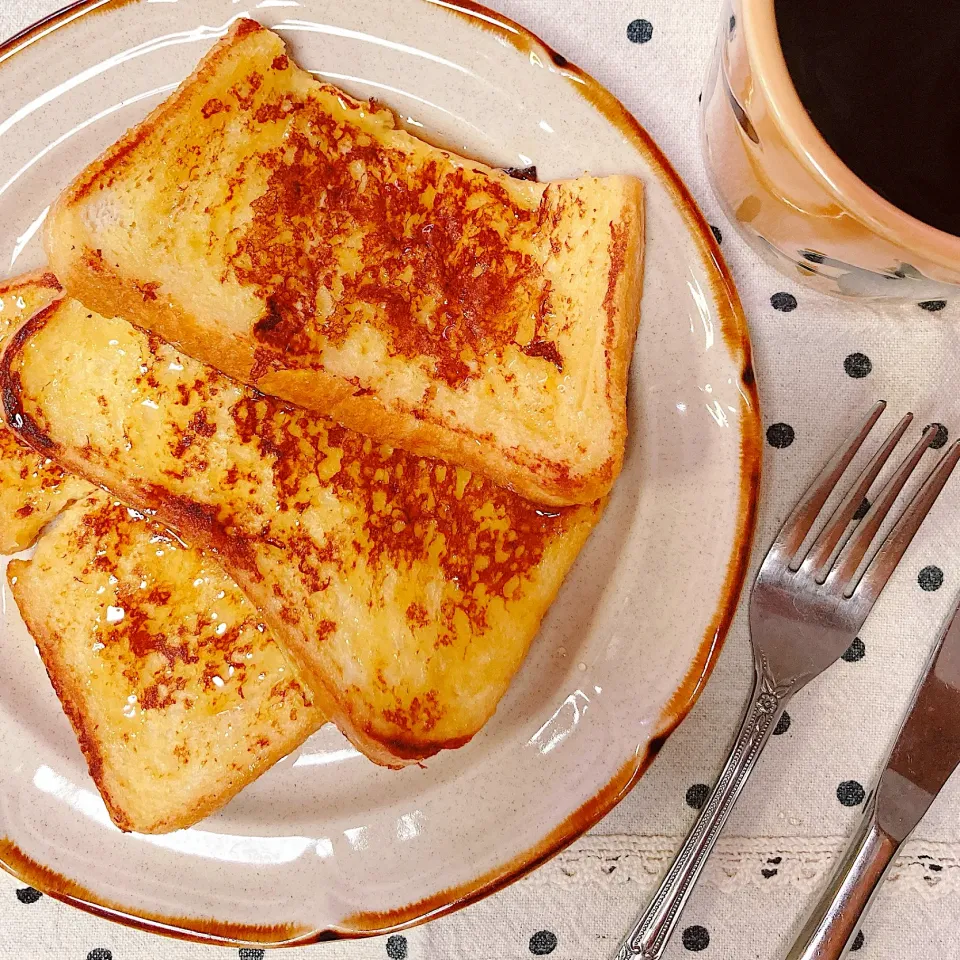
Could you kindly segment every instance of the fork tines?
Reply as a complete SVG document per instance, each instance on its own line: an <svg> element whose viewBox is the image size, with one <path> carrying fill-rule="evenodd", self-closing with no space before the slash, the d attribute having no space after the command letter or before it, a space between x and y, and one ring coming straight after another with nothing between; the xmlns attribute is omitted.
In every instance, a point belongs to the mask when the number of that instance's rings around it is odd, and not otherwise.
<svg viewBox="0 0 960 960"><path fill-rule="evenodd" d="M837 548L861 504L913 419L909 412L900 420L864 468L808 550L802 548L825 504L886 407L886 403L881 401L876 404L852 439L839 448L784 523L771 551L793 571L810 578L845 597L861 596L872 601L879 595L960 458L960 442L954 443L926 479L858 578L856 574L887 515L926 451L936 438L938 427L934 423L925 428L917 443L884 485L838 552Z"/></svg>

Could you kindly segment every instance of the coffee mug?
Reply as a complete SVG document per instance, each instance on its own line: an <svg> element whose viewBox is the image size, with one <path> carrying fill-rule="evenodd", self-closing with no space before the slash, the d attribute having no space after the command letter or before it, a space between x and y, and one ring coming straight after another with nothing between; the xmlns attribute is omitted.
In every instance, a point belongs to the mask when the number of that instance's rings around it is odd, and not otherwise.
<svg viewBox="0 0 960 960"><path fill-rule="evenodd" d="M793 84L780 44L773 0L727 0L719 37L702 96L703 132L707 168L716 193L726 213L751 246L783 272L826 293L849 298L925 301L951 298L960 294L960 237L938 230L897 208L859 179L829 146L808 115Z"/></svg>

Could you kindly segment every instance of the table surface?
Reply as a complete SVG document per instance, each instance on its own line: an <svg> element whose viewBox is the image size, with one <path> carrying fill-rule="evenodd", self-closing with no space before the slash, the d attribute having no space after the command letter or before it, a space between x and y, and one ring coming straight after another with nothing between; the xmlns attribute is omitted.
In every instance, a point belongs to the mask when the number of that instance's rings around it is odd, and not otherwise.
<svg viewBox="0 0 960 960"><path fill-rule="evenodd" d="M960 403L955 386L957 304L879 307L838 302L813 294L760 263L725 221L708 186L699 147L698 94L721 12L715 0L488 0L492 7L523 23L610 88L652 133L688 184L716 231L740 291L751 329L764 425L768 433L755 564L802 489L828 454L877 398L890 402L889 422L910 408L917 416L915 433L930 421L960 432ZM667 958L779 958L853 830L936 633L960 585L960 482L954 481L944 494L848 655L793 700L688 906ZM595 829L532 876L464 911L393 937L275 952L271 956L354 960L500 960L549 955L554 960L606 960L661 876L724 760L750 685L750 652L742 605L715 671L698 704L636 789ZM956 930L960 909L960 785L950 783L908 845L865 923L856 957L884 960L909 956L960 956ZM262 951L195 946L132 931L85 915L0 875L0 960L85 960L258 960ZM0 0L0 38L61 6L60 0Z"/></svg>

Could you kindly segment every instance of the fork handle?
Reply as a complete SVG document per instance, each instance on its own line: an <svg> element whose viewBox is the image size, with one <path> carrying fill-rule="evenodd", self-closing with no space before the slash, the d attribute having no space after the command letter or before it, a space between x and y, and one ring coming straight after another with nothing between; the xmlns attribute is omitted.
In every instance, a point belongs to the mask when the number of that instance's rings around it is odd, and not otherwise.
<svg viewBox="0 0 960 960"><path fill-rule="evenodd" d="M871 800L859 831L818 903L811 912L794 946L786 956L786 960L839 960L853 943L862 918L877 892L901 845L884 832L877 822L874 796Z"/></svg>
<svg viewBox="0 0 960 960"><path fill-rule="evenodd" d="M758 664L754 691L740 730L724 769L653 899L617 952L617 960L639 957L643 960L660 960L684 906L743 787L752 771L792 692L776 688Z"/></svg>

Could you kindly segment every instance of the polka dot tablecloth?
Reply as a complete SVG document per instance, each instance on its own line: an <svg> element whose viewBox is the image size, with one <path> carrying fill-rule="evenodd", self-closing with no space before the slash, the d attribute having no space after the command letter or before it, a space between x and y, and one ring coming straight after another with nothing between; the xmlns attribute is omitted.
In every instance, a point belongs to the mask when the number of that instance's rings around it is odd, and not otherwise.
<svg viewBox="0 0 960 960"><path fill-rule="evenodd" d="M960 433L958 304L935 301L886 309L833 302L801 288L758 261L723 218L707 184L699 149L698 96L720 11L716 0L486 0L533 30L608 86L646 124L688 183L711 223L739 287L751 327L765 432L765 465L755 561L818 466L878 397L890 401L889 423L909 408L916 414L912 437L927 423L939 423L936 448ZM689 904L667 955L672 960L766 960L780 957L852 831L941 622L960 587L960 479L954 478L863 630L839 662L798 696L782 719ZM661 876L724 761L750 686L750 653L742 608L711 680L698 704L634 792L594 830L530 877L477 905L402 935L278 952L271 956L357 960L511 960L548 956L555 960L606 960ZM960 788L949 785L901 856L854 946L858 960L960 956ZM72 910L3 875L0 879L0 960L259 960L262 950L199 947L131 931ZM0 0L0 35L7 35L60 5L57 0Z"/></svg>

